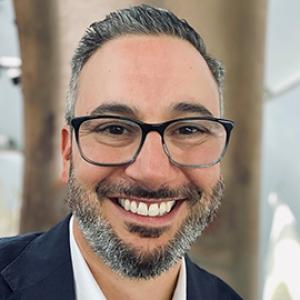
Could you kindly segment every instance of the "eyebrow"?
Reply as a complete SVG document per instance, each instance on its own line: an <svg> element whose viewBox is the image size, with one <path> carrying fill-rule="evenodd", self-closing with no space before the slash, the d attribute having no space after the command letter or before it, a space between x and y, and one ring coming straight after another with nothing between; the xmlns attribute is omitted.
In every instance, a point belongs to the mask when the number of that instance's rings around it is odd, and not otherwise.
<svg viewBox="0 0 300 300"><path fill-rule="evenodd" d="M117 114L125 115L129 116L134 117L137 115L137 109L129 107L130 106L114 102L110 102L112 103L105 103L100 105L93 110L90 114L90 115L94 116L92 115L110 114L110 113Z"/></svg>
<svg viewBox="0 0 300 300"><path fill-rule="evenodd" d="M138 114L138 109L133 107L133 108L127 105L118 103L119 102L111 102L109 103L105 103L100 105L93 110L90 114L92 116L96 115L94 116L105 114L114 114L127 115L125 116L136 118ZM171 107L171 112L176 114L181 113L190 113L197 114L203 116L213 116L213 114L204 106L202 104L186 102L179 102L172 106Z"/></svg>
<svg viewBox="0 0 300 300"><path fill-rule="evenodd" d="M210 116L212 117L213 115L206 107L200 104L193 103L187 102L181 102L176 104L172 107L172 111L175 113L194 113L199 114L205 116Z"/></svg>

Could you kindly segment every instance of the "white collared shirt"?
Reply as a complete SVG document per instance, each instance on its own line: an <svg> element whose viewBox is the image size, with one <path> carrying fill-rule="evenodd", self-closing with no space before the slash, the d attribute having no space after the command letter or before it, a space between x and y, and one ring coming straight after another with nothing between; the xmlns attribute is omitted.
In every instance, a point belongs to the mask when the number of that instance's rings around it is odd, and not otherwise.
<svg viewBox="0 0 300 300"><path fill-rule="evenodd" d="M70 248L72 265L73 269L75 288L76 300L107 300L92 274L80 251L80 250L75 240L73 230L73 217L72 215L69 226L70 230ZM179 276L176 287L172 300L186 300L186 269L185 260L183 257Z"/></svg>

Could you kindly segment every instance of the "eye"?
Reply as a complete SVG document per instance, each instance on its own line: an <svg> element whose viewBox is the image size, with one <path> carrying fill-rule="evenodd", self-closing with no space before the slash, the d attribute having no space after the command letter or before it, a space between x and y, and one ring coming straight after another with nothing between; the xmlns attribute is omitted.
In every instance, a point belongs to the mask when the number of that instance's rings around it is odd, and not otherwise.
<svg viewBox="0 0 300 300"><path fill-rule="evenodd" d="M124 126L118 125L109 125L105 126L102 126L98 127L95 131L99 133L105 133L113 135L121 135L127 133L128 133L128 128L127 130Z"/></svg>
<svg viewBox="0 0 300 300"><path fill-rule="evenodd" d="M173 124L169 127L165 133L165 137L172 139L174 141L189 142L202 141L212 135L210 126L208 126L207 122L202 120L197 120L195 121L188 121L178 122Z"/></svg>
<svg viewBox="0 0 300 300"><path fill-rule="evenodd" d="M200 130L199 127L191 126L183 126L177 129L178 134L187 135L198 133L204 132L202 131L204 130Z"/></svg>
<svg viewBox="0 0 300 300"><path fill-rule="evenodd" d="M175 132L178 135L192 135L205 134L209 133L209 130L203 126L195 125L185 125L177 128Z"/></svg>
<svg viewBox="0 0 300 300"><path fill-rule="evenodd" d="M101 122L97 121L97 124L93 124L93 125L90 132L93 133L99 137L104 136L112 138L135 138L140 135L139 134L140 132L139 127L132 123L112 120L104 121L102 120Z"/></svg>

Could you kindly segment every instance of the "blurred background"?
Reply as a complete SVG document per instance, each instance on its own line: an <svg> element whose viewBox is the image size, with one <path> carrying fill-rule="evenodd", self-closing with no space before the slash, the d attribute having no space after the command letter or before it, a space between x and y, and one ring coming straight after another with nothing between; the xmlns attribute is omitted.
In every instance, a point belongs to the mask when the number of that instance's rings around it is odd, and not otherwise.
<svg viewBox="0 0 300 300"><path fill-rule="evenodd" d="M180 17L188 20L205 39L209 52L220 59L226 66L225 105L225 116L236 121L236 127L223 168L226 186L226 193L218 218L205 232L190 252L194 260L232 285L247 300L300 300L300 200L300 166L299 162L300 144L300 0L258 0L246 1L232 0L146 1L64 0L0 0L0 236L47 229L67 213L64 200L65 188L60 180L59 136L60 128L64 124L63 113L70 70L69 64L74 48L87 26L94 21L102 18L111 10L142 3L171 9Z"/></svg>

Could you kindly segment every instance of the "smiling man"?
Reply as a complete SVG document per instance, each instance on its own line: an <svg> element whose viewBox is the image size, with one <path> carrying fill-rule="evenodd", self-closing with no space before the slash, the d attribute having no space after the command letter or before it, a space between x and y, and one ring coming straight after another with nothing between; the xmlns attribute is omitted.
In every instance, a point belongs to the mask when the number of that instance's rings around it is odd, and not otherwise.
<svg viewBox="0 0 300 300"><path fill-rule="evenodd" d="M63 179L69 186L68 201L72 215L48 232L0 240L0 299L90 299L129 300L241 299L236 293L221 280L193 264L186 255L192 244L211 220L220 204L223 188L220 163L228 144L233 122L221 118L223 69L219 62L208 55L201 37L184 21L180 20L169 11L143 5L111 13L105 20L91 24L80 42L72 61L72 73L66 115L66 125L62 130Z"/></svg>

